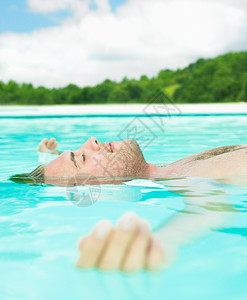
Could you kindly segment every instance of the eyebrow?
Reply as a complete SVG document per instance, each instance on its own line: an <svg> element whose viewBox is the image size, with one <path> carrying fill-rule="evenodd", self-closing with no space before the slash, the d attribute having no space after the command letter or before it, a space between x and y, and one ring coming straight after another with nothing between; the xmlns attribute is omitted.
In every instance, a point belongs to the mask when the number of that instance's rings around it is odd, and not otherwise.
<svg viewBox="0 0 247 300"><path fill-rule="evenodd" d="M70 158L73 163L74 163L75 167L77 167L75 160L75 156L73 152L70 152Z"/></svg>

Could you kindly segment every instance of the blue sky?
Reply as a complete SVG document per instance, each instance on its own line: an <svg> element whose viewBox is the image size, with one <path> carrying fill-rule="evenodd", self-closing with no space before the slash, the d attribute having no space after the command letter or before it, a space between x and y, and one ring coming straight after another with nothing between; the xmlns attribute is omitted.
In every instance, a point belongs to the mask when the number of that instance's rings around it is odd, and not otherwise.
<svg viewBox="0 0 247 300"><path fill-rule="evenodd" d="M27 33L32 31L36 29L48 27L58 25L67 17L72 16L72 11L66 10L62 10L57 12L44 14L40 13L35 13L31 11L28 5L26 0L0 0L0 33L11 31L19 33ZM111 7L112 12L115 12L116 8L121 5L128 1L126 0L109 0ZM97 7L93 0L91 0L90 9L93 10Z"/></svg>

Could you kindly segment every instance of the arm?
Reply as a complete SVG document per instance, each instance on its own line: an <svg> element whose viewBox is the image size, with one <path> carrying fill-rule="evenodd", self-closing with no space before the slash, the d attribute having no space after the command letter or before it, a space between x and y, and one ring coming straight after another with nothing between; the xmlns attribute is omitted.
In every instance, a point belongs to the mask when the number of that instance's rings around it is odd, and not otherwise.
<svg viewBox="0 0 247 300"><path fill-rule="evenodd" d="M164 250L166 254L166 259L165 264L167 265L171 264L176 257L176 254L181 247L207 235L211 233L211 231L227 226L234 220L237 210L233 205L231 201L231 196L219 185L215 182L198 178L193 180L188 178L177 181L168 181L168 188L175 193L180 188L180 192L177 192L183 196L185 204L184 210L178 213L160 226L157 230L157 234L164 244Z"/></svg>
<svg viewBox="0 0 247 300"><path fill-rule="evenodd" d="M209 234L211 230L218 228L231 221L236 210L231 204L229 195L218 186L215 185L207 180L198 180L195 182L191 182L179 180L168 181L170 189L175 192L183 195L186 205L184 211L178 213L172 218L167 221L153 234L150 230L147 222L132 214L132 218L127 214L121 217L115 229L108 220L104 220L99 222L93 229L91 233L82 239L79 245L80 252L80 256L77 263L77 267L82 268L87 268L96 267L103 270L114 270L118 269L127 272L137 271L143 268L150 271L155 270L159 270L162 266L167 267L174 261L177 253L182 246L192 242L199 238Z"/></svg>

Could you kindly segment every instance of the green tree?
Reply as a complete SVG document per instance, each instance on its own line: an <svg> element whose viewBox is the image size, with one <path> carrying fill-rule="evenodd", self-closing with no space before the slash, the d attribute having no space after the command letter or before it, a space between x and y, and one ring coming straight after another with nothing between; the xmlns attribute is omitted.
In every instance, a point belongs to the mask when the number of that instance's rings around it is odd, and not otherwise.
<svg viewBox="0 0 247 300"><path fill-rule="evenodd" d="M147 103L153 100L155 96L164 93L168 93L177 103L224 102L247 101L247 52L240 52L238 53L230 53L219 56L213 59L205 59L201 58L182 69L178 69L174 71L167 69L161 70L156 77L148 78L146 75L142 75L139 80L124 78L118 83L107 79L103 82L93 87L86 86L82 88L72 84L62 88L56 88L50 89L43 87L34 88L32 84L25 83L21 85L12 80L7 83L0 81L0 104L25 104L32 105L37 104L41 105L46 104L80 104L103 103Z"/></svg>

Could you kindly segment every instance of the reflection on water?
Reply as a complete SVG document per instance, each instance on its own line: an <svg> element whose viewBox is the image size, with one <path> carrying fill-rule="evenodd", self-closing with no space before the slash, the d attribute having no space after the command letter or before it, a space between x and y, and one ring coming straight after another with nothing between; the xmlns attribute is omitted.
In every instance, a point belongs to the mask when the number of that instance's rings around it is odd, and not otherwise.
<svg viewBox="0 0 247 300"><path fill-rule="evenodd" d="M56 137L66 150L73 142L76 148L90 135L100 136L103 142L110 135L114 138L124 126L125 121L116 119L92 120L89 127L83 124L87 119L62 120L12 120L7 124L0 120L2 130L0 156L1 167L0 184L0 299L136 299L242 299L246 299L247 251L247 197L246 177L227 178L216 181L197 178L168 178L138 179L121 182L76 186L69 189L65 186L40 185L34 186L16 184L7 180L11 175L30 171L37 166L36 146L40 139L57 131ZM173 264L163 272L156 274L141 272L131 275L126 275L119 272L106 273L96 270L80 271L74 268L77 252L76 243L79 237L87 233L97 221L103 218L109 219L114 223L128 209L149 220L153 229L161 234L166 245L180 243L181 247ZM239 139L246 137L246 117L233 120L229 116L220 119L196 118L175 119L172 128L167 128L166 134L158 138L150 149L145 149L146 160L153 162L157 161L157 152L166 163L191 153L220 145L239 144ZM221 140L205 141L206 132L214 130L220 123L221 129ZM88 198L94 187L98 200L90 202ZM68 126L64 128L65 120ZM112 122L116 125L113 129Z"/></svg>
<svg viewBox="0 0 247 300"><path fill-rule="evenodd" d="M217 288L219 295L224 296L223 287L233 285L232 281L238 280L239 285L244 279L247 265L243 264L246 259L246 196L247 189L241 188L241 197L239 198L239 187L203 179L195 178L171 179L167 180L160 178L154 181L134 180L121 185L100 185L101 193L100 199L89 207L79 207L69 201L65 187L20 185L13 183L2 183L0 187L2 196L0 236L1 240L0 252L1 270L5 276L1 276L0 290L4 291L6 297L9 289L21 299L26 299L29 293L37 299L49 299L51 293L56 293L61 299L70 294L73 299L99 299L112 299L118 295L120 299L144 298L149 299L158 298L161 293L181 299L184 294L188 293L187 288L193 281L198 285L194 294L208 300L216 291L212 282L221 276L221 282ZM170 268L159 274L152 274L142 272L128 276L118 272L106 273L95 270L79 271L73 267L77 255L76 244L78 237L88 232L95 222L102 218L108 218L114 222L127 209L135 212L149 220L152 226L162 233L166 242L180 242L185 245L180 250L177 259ZM207 297L201 291L208 288L209 283L211 287L207 292ZM32 287L33 293L25 287L27 282ZM200 275L202 280L198 281L199 269L205 270ZM22 274L18 279L13 273ZM78 187L79 191L89 187ZM230 270L235 269L234 274ZM13 282L19 282L13 286ZM234 191L238 191L235 196ZM59 278L59 282L54 278Z"/></svg>

